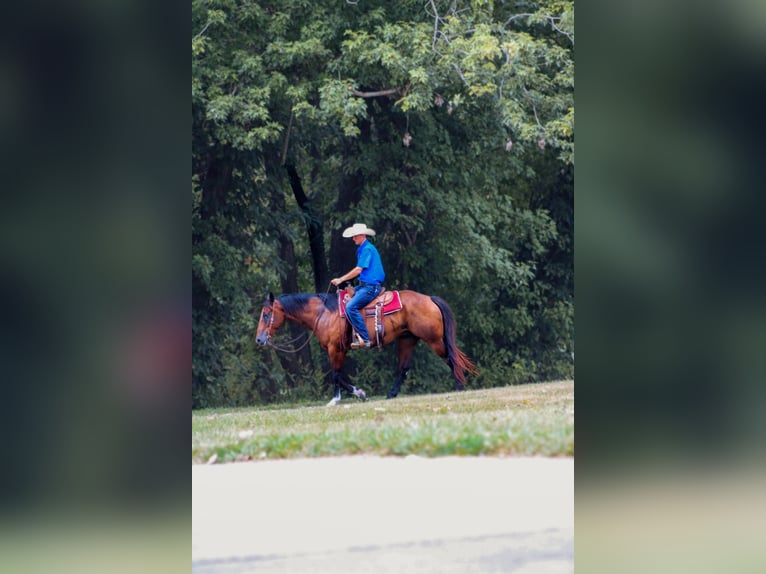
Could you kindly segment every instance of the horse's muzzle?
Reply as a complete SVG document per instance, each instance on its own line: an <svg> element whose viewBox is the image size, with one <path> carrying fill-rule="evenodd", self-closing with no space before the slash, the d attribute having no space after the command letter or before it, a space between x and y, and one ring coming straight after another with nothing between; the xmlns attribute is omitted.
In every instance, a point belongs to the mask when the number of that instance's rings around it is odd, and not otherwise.
<svg viewBox="0 0 766 574"><path fill-rule="evenodd" d="M265 346L268 342L269 338L266 332L259 334L256 338L256 342L260 345Z"/></svg>

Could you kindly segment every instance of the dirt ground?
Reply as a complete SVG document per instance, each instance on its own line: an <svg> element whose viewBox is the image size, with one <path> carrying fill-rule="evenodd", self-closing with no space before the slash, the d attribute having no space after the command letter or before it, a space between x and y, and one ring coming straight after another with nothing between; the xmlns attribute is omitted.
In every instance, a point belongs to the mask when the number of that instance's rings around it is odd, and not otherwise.
<svg viewBox="0 0 766 574"><path fill-rule="evenodd" d="M361 456L193 466L192 570L199 573L272 572L296 573L311 572L356 573L371 572L414 573L529 572L558 574L574 572L574 463L572 458L466 457L423 458L412 456L402 458Z"/></svg>

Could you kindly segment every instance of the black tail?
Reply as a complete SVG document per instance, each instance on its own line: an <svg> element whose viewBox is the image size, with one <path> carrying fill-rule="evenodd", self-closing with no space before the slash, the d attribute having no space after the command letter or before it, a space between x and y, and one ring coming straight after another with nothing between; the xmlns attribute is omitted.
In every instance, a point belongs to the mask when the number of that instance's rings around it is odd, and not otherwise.
<svg viewBox="0 0 766 574"><path fill-rule="evenodd" d="M456 381L464 386L466 380L465 373L477 373L477 368L472 362L456 345L456 322L453 314L446 301L436 296L431 296L432 301L438 306L441 312L443 320L444 332L443 339L447 354L446 361L452 370L453 375Z"/></svg>

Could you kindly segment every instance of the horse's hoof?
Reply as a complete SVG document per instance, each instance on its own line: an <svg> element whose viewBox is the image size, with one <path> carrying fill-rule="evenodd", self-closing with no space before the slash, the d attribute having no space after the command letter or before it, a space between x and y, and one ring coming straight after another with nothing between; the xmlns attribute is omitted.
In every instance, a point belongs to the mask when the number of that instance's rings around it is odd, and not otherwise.
<svg viewBox="0 0 766 574"><path fill-rule="evenodd" d="M363 401L367 401L367 397L366 394L363 389L359 388L354 391L354 395L356 396Z"/></svg>
<svg viewBox="0 0 766 574"><path fill-rule="evenodd" d="M329 407L338 405L341 399L337 397L335 397L330 401L328 402L326 406Z"/></svg>
<svg viewBox="0 0 766 574"><path fill-rule="evenodd" d="M396 397L398 395L392 394L389 393L386 397L388 399L392 399Z"/></svg>

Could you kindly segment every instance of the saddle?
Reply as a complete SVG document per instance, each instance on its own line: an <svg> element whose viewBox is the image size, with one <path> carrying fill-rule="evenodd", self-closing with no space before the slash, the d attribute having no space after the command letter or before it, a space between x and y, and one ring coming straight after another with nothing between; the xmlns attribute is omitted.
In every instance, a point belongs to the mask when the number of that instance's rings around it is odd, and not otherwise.
<svg viewBox="0 0 766 574"><path fill-rule="evenodd" d="M374 329L370 329L370 325L368 324L368 330L371 334L374 333L374 342L376 347L382 350L382 343L384 336L384 327L383 316L387 315L400 311L402 307L399 291L387 291L383 287L381 293L366 306L362 310L362 315L365 321L369 318L374 318ZM346 316L346 304L354 296L355 290L350 286L338 292L339 306L339 313L342 318L346 318L349 329L351 325Z"/></svg>
<svg viewBox="0 0 766 574"><path fill-rule="evenodd" d="M376 313L376 309L379 305L382 306L382 314L386 315L402 310L402 304L398 291L387 291L383 287L381 293L366 306L362 310L364 317L374 317ZM346 304L354 296L355 292L354 287L350 286L338 292L339 302L339 312L341 317L346 317Z"/></svg>

